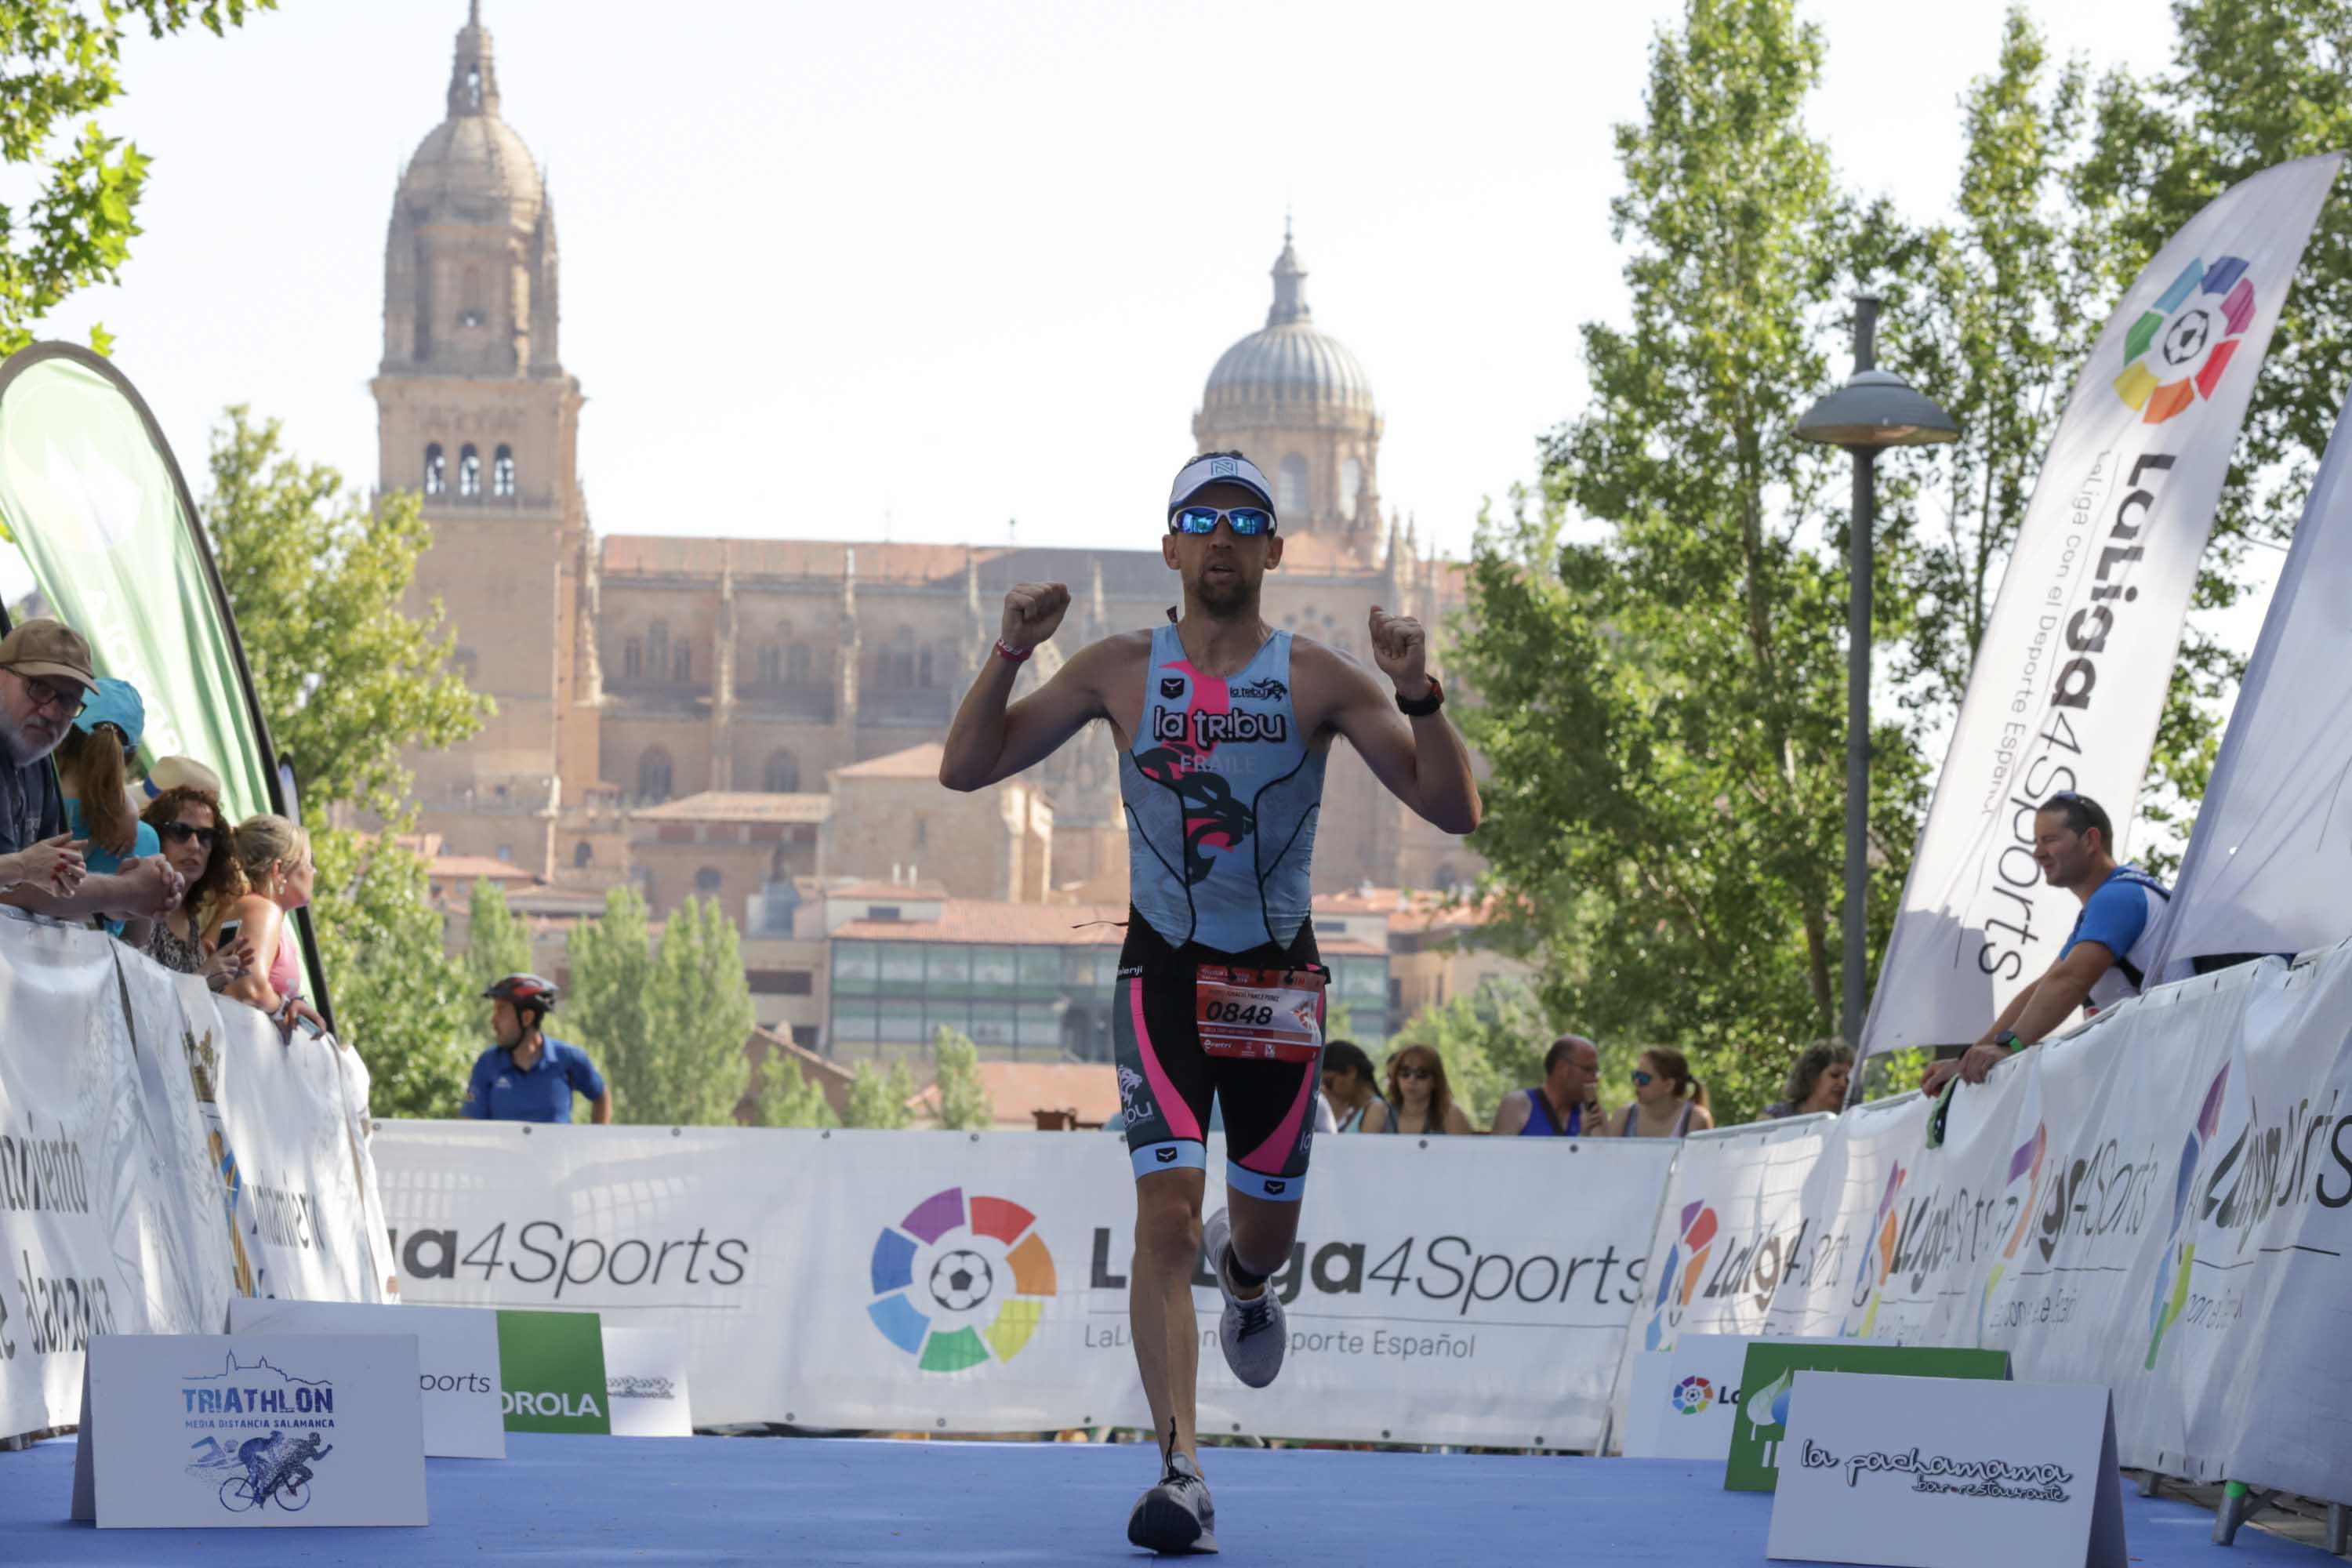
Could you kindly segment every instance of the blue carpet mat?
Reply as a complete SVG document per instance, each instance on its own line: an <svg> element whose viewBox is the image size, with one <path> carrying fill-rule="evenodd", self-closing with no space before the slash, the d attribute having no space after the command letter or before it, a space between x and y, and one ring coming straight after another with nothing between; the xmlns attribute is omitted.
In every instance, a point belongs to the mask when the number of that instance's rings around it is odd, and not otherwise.
<svg viewBox="0 0 2352 1568"><path fill-rule="evenodd" d="M735 1438L636 1439L512 1435L507 1461L428 1460L431 1525L424 1530L104 1531L67 1522L74 1445L60 1440L0 1458L0 1564L18 1568L68 1564L388 1564L401 1568L745 1563L1004 1564L1146 1562L1125 1543L1124 1524L1135 1496L1155 1478L1151 1447ZM1451 1563L1762 1564L1771 1498L1721 1490L1719 1468L1675 1461L1213 1449L1205 1457L1225 1559L1300 1567ZM2187 1504L2139 1499L2125 1489L2129 1556L2147 1568L2325 1567L2325 1554L2247 1528L2233 1549L2210 1544L2211 1515Z"/></svg>

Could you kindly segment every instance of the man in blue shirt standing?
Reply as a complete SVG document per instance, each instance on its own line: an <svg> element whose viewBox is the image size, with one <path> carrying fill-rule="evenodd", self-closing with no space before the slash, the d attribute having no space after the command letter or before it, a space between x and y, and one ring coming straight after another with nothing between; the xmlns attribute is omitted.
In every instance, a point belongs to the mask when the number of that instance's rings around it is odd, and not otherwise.
<svg viewBox="0 0 2352 1568"><path fill-rule="evenodd" d="M499 979L482 994L493 1002L492 1025L498 1046L481 1054L474 1067L462 1110L467 1118L569 1123L572 1120L572 1098L574 1090L593 1101L593 1121L601 1126L613 1121L613 1094L585 1052L573 1045L544 1036L540 1026L557 1003L557 985L535 974L518 973Z"/></svg>
<svg viewBox="0 0 2352 1568"><path fill-rule="evenodd" d="M2087 796L2068 790L2047 796L2036 812L2034 854L2048 884L2073 891L2084 906L2056 960L2039 981L2018 993L1965 1056L1931 1064L1922 1082L1925 1093L1936 1095L1955 1073L1969 1083L1982 1083L1993 1067L2066 1023L2079 1006L2090 1014L2137 994L2145 983L2168 889L2144 870L2113 859L2113 827L2105 809Z"/></svg>

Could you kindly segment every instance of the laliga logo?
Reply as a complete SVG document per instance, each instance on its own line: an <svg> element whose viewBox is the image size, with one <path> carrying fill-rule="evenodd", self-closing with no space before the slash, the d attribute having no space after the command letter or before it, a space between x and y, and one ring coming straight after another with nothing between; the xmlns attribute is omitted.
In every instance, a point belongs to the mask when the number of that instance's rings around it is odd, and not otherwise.
<svg viewBox="0 0 2352 1568"><path fill-rule="evenodd" d="M2223 255L2209 268L2201 260L2192 261L2157 301L2132 324L2124 344L2125 369L2112 385L2126 405L2141 412L2144 424L2158 425L2187 410L2197 396L2210 401L2255 312L2254 293L2243 258Z"/></svg>
<svg viewBox="0 0 2352 1568"><path fill-rule="evenodd" d="M2154 1369L2167 1330L2179 1314L2188 1298L2191 1267L2196 1252L2196 1227L2190 1202L2200 1169L2200 1154L2212 1142L2220 1125L2231 1068L2226 1062L2210 1082L2195 1123L2185 1142L2176 1184L2175 1211L2160 1260L2149 1312L2151 1336L2144 1368Z"/></svg>
<svg viewBox="0 0 2352 1568"><path fill-rule="evenodd" d="M1670 1403L1677 1411L1685 1415L1702 1413L1715 1400L1710 1380L1697 1375L1691 1375L1679 1382L1670 1393Z"/></svg>
<svg viewBox="0 0 2352 1568"><path fill-rule="evenodd" d="M1992 1296L2027 1234L2034 1215L2047 1144L2046 1124L2038 1121L2032 1135L2014 1152L2009 1167L2008 1190L2014 1193L2021 1176L2029 1180L2024 1197L2019 1205L2017 1220L1998 1259L1992 1264L1979 1304L1977 1343L1982 1345L1986 1311Z"/></svg>
<svg viewBox="0 0 2352 1568"><path fill-rule="evenodd" d="M1677 1326L1699 1282L1702 1268L1719 1226L1714 1211L1701 1199L1685 1205L1681 1215L1681 1233L1677 1243L1669 1249L1660 1278L1653 1314L1644 1331L1645 1349L1655 1351L1668 1331Z"/></svg>
<svg viewBox="0 0 2352 1568"><path fill-rule="evenodd" d="M1854 1307L1864 1309L1858 1327L1848 1328L1842 1321L1840 1333L1844 1337L1870 1338L1885 1285L1893 1269L1898 1240L1898 1217L1894 1205L1907 1173L1899 1165L1894 1166L1872 1226L1875 1243L1864 1242L1847 1319Z"/></svg>
<svg viewBox="0 0 2352 1568"><path fill-rule="evenodd" d="M989 1361L1008 1361L1029 1342L1056 1286L1055 1266L1029 1210L1003 1198L974 1194L968 1205L961 1187L936 1193L915 1206L897 1227L884 1227L872 1253L870 1317L886 1339L910 1355L925 1372L959 1372Z"/></svg>

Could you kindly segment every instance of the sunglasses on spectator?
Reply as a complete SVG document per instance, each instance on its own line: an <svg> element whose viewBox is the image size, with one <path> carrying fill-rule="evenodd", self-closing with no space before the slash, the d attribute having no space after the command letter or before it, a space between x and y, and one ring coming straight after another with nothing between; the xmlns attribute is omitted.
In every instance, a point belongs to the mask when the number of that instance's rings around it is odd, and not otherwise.
<svg viewBox="0 0 2352 1568"><path fill-rule="evenodd" d="M1635 1087L1645 1087L1654 1081L1654 1075L1644 1070L1637 1070L1631 1074L1631 1080Z"/></svg>
<svg viewBox="0 0 2352 1568"><path fill-rule="evenodd" d="M214 826L196 826L186 823L175 821L163 826L157 829L163 839L175 844L185 843L193 840L209 850L217 840L219 830Z"/></svg>
<svg viewBox="0 0 2352 1568"><path fill-rule="evenodd" d="M1399 1080L1427 1079L1433 1079L1434 1075L1433 1068L1420 1066L1402 1066L1395 1070Z"/></svg>
<svg viewBox="0 0 2352 1568"><path fill-rule="evenodd" d="M79 715L86 705L87 694L81 688L62 689L46 679L35 677L19 677L37 709L52 708L69 720Z"/></svg>
<svg viewBox="0 0 2352 1568"><path fill-rule="evenodd" d="M1207 507L1186 507L1179 510L1171 520L1171 531L1202 536L1213 534L1221 521L1228 522L1236 536L1250 537L1270 534L1275 531L1276 521L1273 512L1259 508L1241 508L1223 510Z"/></svg>

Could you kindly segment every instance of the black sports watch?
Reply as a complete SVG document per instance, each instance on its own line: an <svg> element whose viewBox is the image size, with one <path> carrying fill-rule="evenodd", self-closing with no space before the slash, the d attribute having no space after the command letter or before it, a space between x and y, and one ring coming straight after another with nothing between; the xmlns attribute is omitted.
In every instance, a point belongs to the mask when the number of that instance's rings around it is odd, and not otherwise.
<svg viewBox="0 0 2352 1568"><path fill-rule="evenodd" d="M1415 718L1435 714L1444 706L1444 697L1441 684L1436 677L1430 675L1427 679L1430 689L1425 696L1418 700L1408 700L1400 694L1395 699L1399 711L1409 717Z"/></svg>
<svg viewBox="0 0 2352 1568"><path fill-rule="evenodd" d="M2005 1029L1996 1037L1993 1044L2013 1053L2026 1048L2026 1042L2022 1041L2014 1030Z"/></svg>

